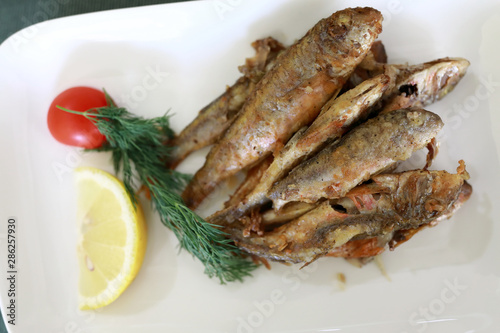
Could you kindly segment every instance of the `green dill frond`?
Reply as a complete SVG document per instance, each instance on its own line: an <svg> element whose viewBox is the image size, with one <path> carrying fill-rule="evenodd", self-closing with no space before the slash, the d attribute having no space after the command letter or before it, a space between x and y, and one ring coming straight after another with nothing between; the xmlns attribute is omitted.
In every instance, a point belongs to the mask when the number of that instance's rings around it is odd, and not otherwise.
<svg viewBox="0 0 500 333"><path fill-rule="evenodd" d="M168 112L161 117L146 119L131 114L126 109L117 107L107 93L105 93L109 105L83 112L73 111L61 108L68 112L82 114L94 123L102 134L106 136L108 143L92 151L110 151L112 155L112 160L115 171L123 173L123 182L132 200L136 205L137 199L132 181L135 174L151 194L151 201L163 224L174 232L179 241L181 247L200 260L205 265L205 273L210 277L217 277L222 284L233 281L242 281L244 277L249 276L256 266L253 262L244 257L241 252L218 226L208 223L185 205L180 194L189 181L191 176L167 168L166 163L170 149L166 143L175 136L170 126Z"/></svg>

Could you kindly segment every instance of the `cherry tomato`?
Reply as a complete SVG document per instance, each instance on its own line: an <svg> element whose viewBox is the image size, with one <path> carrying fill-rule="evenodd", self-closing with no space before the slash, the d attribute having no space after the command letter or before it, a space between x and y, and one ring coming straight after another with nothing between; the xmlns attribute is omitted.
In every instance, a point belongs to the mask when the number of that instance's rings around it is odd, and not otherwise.
<svg viewBox="0 0 500 333"><path fill-rule="evenodd" d="M88 87L75 87L66 90L59 94L53 101L49 109L47 119L49 129L53 137L58 141L64 144L91 149L101 147L106 141L106 137L101 134L93 122L81 115L70 113L57 108L57 105L73 111L85 111L107 105L105 95L102 91Z"/></svg>

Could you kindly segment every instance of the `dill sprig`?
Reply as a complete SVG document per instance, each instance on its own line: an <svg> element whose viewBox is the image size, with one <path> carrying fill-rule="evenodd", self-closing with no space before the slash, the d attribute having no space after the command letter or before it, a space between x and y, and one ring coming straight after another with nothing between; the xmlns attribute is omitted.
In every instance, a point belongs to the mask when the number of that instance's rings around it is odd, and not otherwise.
<svg viewBox="0 0 500 333"><path fill-rule="evenodd" d="M161 117L146 119L134 115L123 108L117 107L105 91L109 105L81 112L60 108L65 111L83 115L94 123L107 140L106 144L92 151L111 151L113 163L116 173L122 171L124 184L132 200L136 205L137 199L133 185L134 174L138 177L141 183L150 191L152 205L158 213L161 221L165 226L172 230L180 242L180 246L200 260L205 265L205 273L210 277L217 276L222 284L232 281L242 281L243 277L250 276L250 272L256 267L254 263L243 257L240 249L233 245L224 232L217 226L207 222L185 205L180 195L182 190L190 180L191 176L166 168L166 161L171 148L164 143L173 137L174 133L169 126L169 115L165 114Z"/></svg>

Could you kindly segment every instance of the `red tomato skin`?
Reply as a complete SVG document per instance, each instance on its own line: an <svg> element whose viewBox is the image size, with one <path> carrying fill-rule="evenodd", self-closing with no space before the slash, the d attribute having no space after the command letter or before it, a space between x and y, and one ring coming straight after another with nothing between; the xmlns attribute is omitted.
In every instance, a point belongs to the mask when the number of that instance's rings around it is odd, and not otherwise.
<svg viewBox="0 0 500 333"><path fill-rule="evenodd" d="M105 94L100 90L89 87L74 87L66 90L61 93L54 99L49 108L47 119L48 128L53 137L58 141L64 144L89 149L99 148L106 142L106 138L97 128L93 122L81 115L70 113L56 107L59 106L75 111L85 111L107 105Z"/></svg>

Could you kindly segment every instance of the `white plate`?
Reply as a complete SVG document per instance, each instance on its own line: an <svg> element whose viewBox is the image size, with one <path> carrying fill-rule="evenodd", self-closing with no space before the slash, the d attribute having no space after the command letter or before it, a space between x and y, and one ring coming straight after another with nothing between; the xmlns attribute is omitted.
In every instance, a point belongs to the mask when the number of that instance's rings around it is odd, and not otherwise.
<svg viewBox="0 0 500 333"><path fill-rule="evenodd" d="M18 32L0 46L0 146L3 158L0 166L1 194L0 297L4 319L8 322L10 300L15 299L15 325L6 323L10 332L315 332L324 331L360 332L500 332L500 254L499 206L495 203L500 197L499 188L500 68L498 64L500 25L500 8L495 1L477 1L472 7L468 1L375 1L369 3L383 12L386 18L382 35L391 62L422 62L445 56L466 57L472 64L467 75L449 96L428 108L441 115L446 125L441 141L441 151L433 168L454 171L460 158L466 160L474 191L472 198L455 217L433 229L422 232L392 253L382 254L389 280L372 263L361 269L354 268L341 259L323 259L300 271L293 267L274 264L272 270L260 269L243 283L234 283L223 286L204 275L202 265L184 252L178 254L177 241L149 209L149 242L144 264L136 280L117 301L100 311L82 312L77 310L76 224L72 168L78 165L90 165L112 171L108 154L88 154L59 144L51 138L46 125L46 113L51 100L62 90L77 85L104 87L120 103L136 113L149 117L160 115L170 108L174 112L173 125L178 131L193 118L199 109L218 95L239 76L237 66L254 53L249 43L270 34L288 45L301 36L319 19L345 7L367 4L360 1L248 1L218 0L126 9L65 18L39 24ZM7 234L9 217L16 218L15 297L9 296ZM202 164L203 152L189 158L182 166L183 170L192 172ZM347 278L345 290L339 287L335 274L343 272Z"/></svg>

